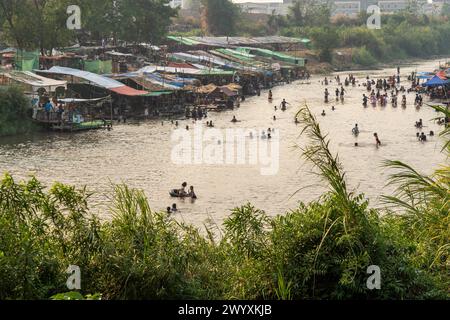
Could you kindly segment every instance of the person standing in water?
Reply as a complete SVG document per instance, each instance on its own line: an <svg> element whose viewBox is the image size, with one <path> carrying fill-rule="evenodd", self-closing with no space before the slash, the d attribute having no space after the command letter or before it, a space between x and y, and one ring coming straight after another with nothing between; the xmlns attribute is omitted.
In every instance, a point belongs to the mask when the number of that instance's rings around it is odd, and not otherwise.
<svg viewBox="0 0 450 320"><path fill-rule="evenodd" d="M376 140L376 144L377 148L381 147L382 144L377 133L374 133L374 136Z"/></svg>
<svg viewBox="0 0 450 320"><path fill-rule="evenodd" d="M190 193L189 191L188 197L192 198L193 199L197 199L197 197L195 193L194 188L192 185L190 188Z"/></svg>
<svg viewBox="0 0 450 320"><path fill-rule="evenodd" d="M358 124L357 123L353 129L352 128L353 135L358 136L359 134L360 133Z"/></svg>
<svg viewBox="0 0 450 320"><path fill-rule="evenodd" d="M282 111L286 111L287 109L287 105L290 105L284 98L281 104L281 109Z"/></svg>

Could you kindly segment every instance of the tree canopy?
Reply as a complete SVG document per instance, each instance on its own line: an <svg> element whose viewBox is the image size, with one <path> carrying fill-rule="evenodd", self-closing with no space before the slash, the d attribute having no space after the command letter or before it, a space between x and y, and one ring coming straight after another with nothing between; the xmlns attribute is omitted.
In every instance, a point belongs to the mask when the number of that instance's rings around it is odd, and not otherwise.
<svg viewBox="0 0 450 320"><path fill-rule="evenodd" d="M240 11L238 6L228 0L202 0L203 10L202 15L203 25L205 30L210 34L217 36L230 36L235 34L236 30L236 25L239 18Z"/></svg>
<svg viewBox="0 0 450 320"><path fill-rule="evenodd" d="M24 49L40 49L44 53L54 48L69 45L76 41L80 34L88 34L91 40L111 39L115 41L119 40L136 43L141 42L154 43L164 37L173 17L178 13L169 6L169 0L25 0L0 0L0 18L7 40L18 47ZM82 30L80 32L67 29L66 22L69 17L67 10L68 5L78 5L81 9Z"/></svg>

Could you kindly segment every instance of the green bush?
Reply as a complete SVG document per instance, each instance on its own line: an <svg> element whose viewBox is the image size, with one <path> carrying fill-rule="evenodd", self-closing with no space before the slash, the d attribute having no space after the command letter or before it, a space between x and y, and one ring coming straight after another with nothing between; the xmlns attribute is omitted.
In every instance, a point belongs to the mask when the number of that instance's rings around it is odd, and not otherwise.
<svg viewBox="0 0 450 320"><path fill-rule="evenodd" d="M31 120L30 103L28 100L19 89L15 87L0 88L0 136L6 136L30 132L35 129Z"/></svg>
<svg viewBox="0 0 450 320"><path fill-rule="evenodd" d="M362 48L357 48L353 50L353 62L360 65L365 66L370 66L374 65L378 62L377 61L371 53L371 52L366 49L366 47L360 47Z"/></svg>

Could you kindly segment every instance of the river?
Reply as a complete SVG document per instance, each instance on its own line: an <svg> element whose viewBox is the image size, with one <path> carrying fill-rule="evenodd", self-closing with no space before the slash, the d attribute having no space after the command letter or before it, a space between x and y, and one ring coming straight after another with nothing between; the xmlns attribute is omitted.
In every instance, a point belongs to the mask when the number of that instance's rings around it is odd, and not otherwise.
<svg viewBox="0 0 450 320"><path fill-rule="evenodd" d="M231 209L249 202L271 215L282 214L296 207L301 200L307 202L318 198L326 188L315 175L309 173L311 167L300 159L300 151L295 145L308 143L305 137L299 137L301 126L294 124L294 117L300 106L306 102L317 117L324 132L329 133L333 152L338 152L346 172L350 188L366 194L373 206L378 206L380 194L388 194L392 190L386 187L387 171L380 165L384 159L393 159L405 161L423 173L429 174L447 159L441 152L442 142L437 135L426 143L417 142L415 122L424 119L425 132L433 131L437 133L442 129L431 120L437 116L434 111L426 107L417 110L414 106L414 94L408 94L408 108L394 108L390 105L364 108L361 104L362 96L367 91L362 86L348 87L345 103L323 104L323 87L320 82L323 77L314 76L309 85L298 82L288 85L276 87L273 91L275 100L270 104L267 100L267 92L263 92L261 97L248 98L237 110L220 113L210 113L209 117L218 129L237 128L274 128L280 137L279 156L279 171L273 175L262 175L260 166L244 165L175 165L171 157L175 143L171 139L174 127L170 122L152 121L115 126L113 131L96 131L73 134L47 133L0 139L0 172L9 172L18 180L34 175L48 186L57 181L87 188L95 193L92 198L93 211L105 219L111 217L106 207L113 183L122 182L145 191L154 210L162 210L176 202L180 210L177 216L180 220L200 226L211 223L220 225L229 214ZM168 192L185 181L195 186L198 198L195 202L171 199ZM413 71L433 71L440 61L423 61L402 67L402 84L409 87L405 77ZM378 71L361 71L352 73L362 82L367 75L380 78L395 74L396 70L392 68ZM275 111L273 105L279 105L284 97L291 104L287 112ZM378 133L383 144L382 148L376 149L373 132ZM362 131L358 138L353 137L351 131L356 122ZM333 100L336 87L334 83L328 86ZM191 121L180 121L180 127L193 126ZM230 121L234 115L243 122L233 125ZM336 105L336 111L331 111L331 105ZM327 117L320 115L325 108ZM344 79L347 73L343 72L340 79Z"/></svg>

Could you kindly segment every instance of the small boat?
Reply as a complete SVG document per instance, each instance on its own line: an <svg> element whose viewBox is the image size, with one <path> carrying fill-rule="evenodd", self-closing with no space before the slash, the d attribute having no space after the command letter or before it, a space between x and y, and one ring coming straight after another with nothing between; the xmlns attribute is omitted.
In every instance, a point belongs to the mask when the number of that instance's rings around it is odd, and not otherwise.
<svg viewBox="0 0 450 320"><path fill-rule="evenodd" d="M179 190L175 189L174 189L169 192L169 193L171 197L178 198L184 198L187 196L182 196L179 192Z"/></svg>

